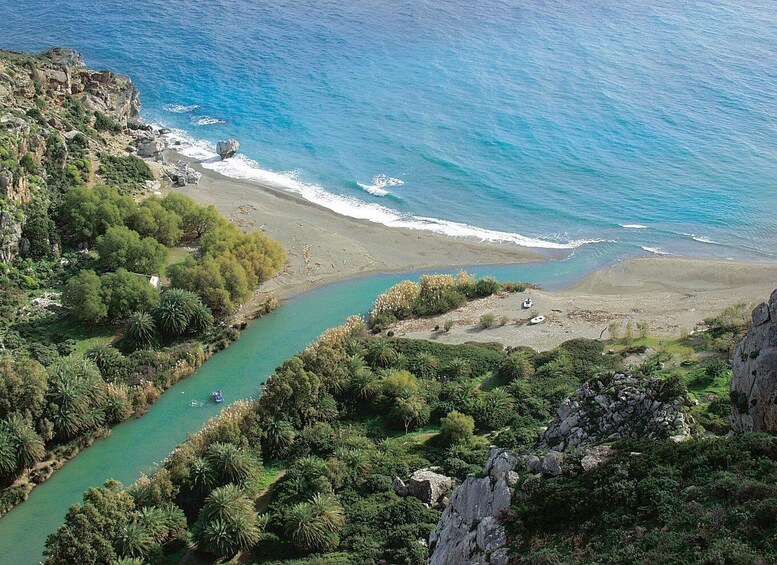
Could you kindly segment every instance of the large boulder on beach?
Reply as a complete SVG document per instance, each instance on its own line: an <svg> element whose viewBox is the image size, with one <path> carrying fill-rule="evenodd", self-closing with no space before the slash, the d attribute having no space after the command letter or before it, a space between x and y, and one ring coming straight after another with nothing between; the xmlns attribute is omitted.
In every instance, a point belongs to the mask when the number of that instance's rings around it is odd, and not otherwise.
<svg viewBox="0 0 777 565"><path fill-rule="evenodd" d="M240 145L238 141L234 139L227 140L222 140L217 143L217 152L221 159L224 160L229 158L233 156L238 152Z"/></svg>
<svg viewBox="0 0 777 565"><path fill-rule="evenodd" d="M139 137L137 143L137 155L142 158L158 158L163 150L165 149L165 144L159 137L151 136L143 137Z"/></svg>
<svg viewBox="0 0 777 565"><path fill-rule="evenodd" d="M733 376L730 389L731 407L731 427L734 432L777 432L777 290L775 290L768 301L758 305L752 312L752 320L745 338L738 345L733 355L732 362Z"/></svg>

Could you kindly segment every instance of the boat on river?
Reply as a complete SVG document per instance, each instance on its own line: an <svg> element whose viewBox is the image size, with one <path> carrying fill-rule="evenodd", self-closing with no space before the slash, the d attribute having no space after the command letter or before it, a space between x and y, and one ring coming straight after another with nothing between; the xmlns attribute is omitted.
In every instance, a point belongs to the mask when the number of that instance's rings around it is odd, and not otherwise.
<svg viewBox="0 0 777 565"><path fill-rule="evenodd" d="M224 397L221 391L220 390L216 390L211 392L211 396L212 400L216 403L221 403L224 401Z"/></svg>

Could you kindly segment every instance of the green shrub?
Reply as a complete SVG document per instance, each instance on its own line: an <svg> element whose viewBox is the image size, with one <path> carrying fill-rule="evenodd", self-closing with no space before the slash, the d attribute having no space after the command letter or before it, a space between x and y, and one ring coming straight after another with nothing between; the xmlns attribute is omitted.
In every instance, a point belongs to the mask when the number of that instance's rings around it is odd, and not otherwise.
<svg viewBox="0 0 777 565"><path fill-rule="evenodd" d="M100 160L101 162L99 173L106 181L109 184L117 186L124 190L132 190L137 188L144 182L148 180L153 180L153 175L147 164L141 159L132 155L122 156L102 155Z"/></svg>
<svg viewBox="0 0 777 565"><path fill-rule="evenodd" d="M496 321L496 316L491 313L485 313L480 318L480 324L482 328L486 329L490 329L495 325Z"/></svg>

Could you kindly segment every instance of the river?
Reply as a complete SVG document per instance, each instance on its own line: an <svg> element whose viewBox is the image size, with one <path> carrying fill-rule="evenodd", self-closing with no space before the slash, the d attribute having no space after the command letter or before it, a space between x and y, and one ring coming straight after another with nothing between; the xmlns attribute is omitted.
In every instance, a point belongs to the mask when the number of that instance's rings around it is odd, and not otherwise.
<svg viewBox="0 0 777 565"><path fill-rule="evenodd" d="M252 323L235 343L206 362L195 374L171 387L143 417L125 422L115 427L108 438L98 440L55 473L49 480L35 488L28 500L0 519L0 563L11 565L36 564L41 558L46 538L61 524L68 508L81 500L82 493L90 486L101 485L106 479L115 479L128 486L142 474L151 472L187 434L197 431L231 401L256 395L262 382L286 359L302 349L327 328L341 324L349 315L367 312L378 294L396 282L418 276L405 273L364 277L324 286L285 301L278 310ZM592 251L578 253L565 260L523 265L469 269L480 276L489 274L504 280L529 281L550 289L559 288L579 279L594 267L601 267L602 256ZM227 400L222 406L207 402L212 389L221 389ZM192 400L203 405L192 406Z"/></svg>

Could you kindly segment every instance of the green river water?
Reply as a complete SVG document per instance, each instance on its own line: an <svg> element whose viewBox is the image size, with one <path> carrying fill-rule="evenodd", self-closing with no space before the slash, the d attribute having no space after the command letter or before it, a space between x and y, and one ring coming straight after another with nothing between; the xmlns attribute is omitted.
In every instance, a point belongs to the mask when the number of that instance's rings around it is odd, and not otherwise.
<svg viewBox="0 0 777 565"><path fill-rule="evenodd" d="M112 477L128 486L144 472L149 473L189 433L197 431L231 401L257 395L260 384L286 359L303 348L327 328L341 324L349 315L367 312L376 296L394 283L407 278L417 278L406 273L364 277L321 287L284 302L278 310L251 324L238 341L206 362L195 374L170 388L142 418L131 420L116 426L108 438L97 441L65 465L47 481L35 488L28 499L0 520L0 563L11 565L36 564L41 558L46 537L60 525L68 508L81 500L82 493L90 486L99 485ZM528 280L550 289L565 286L601 264L603 256L589 252L576 254L566 260L514 266L470 268L480 276L489 274L504 280ZM208 403L210 390L221 389L227 399L223 405ZM203 404L196 407L189 405L193 400Z"/></svg>

